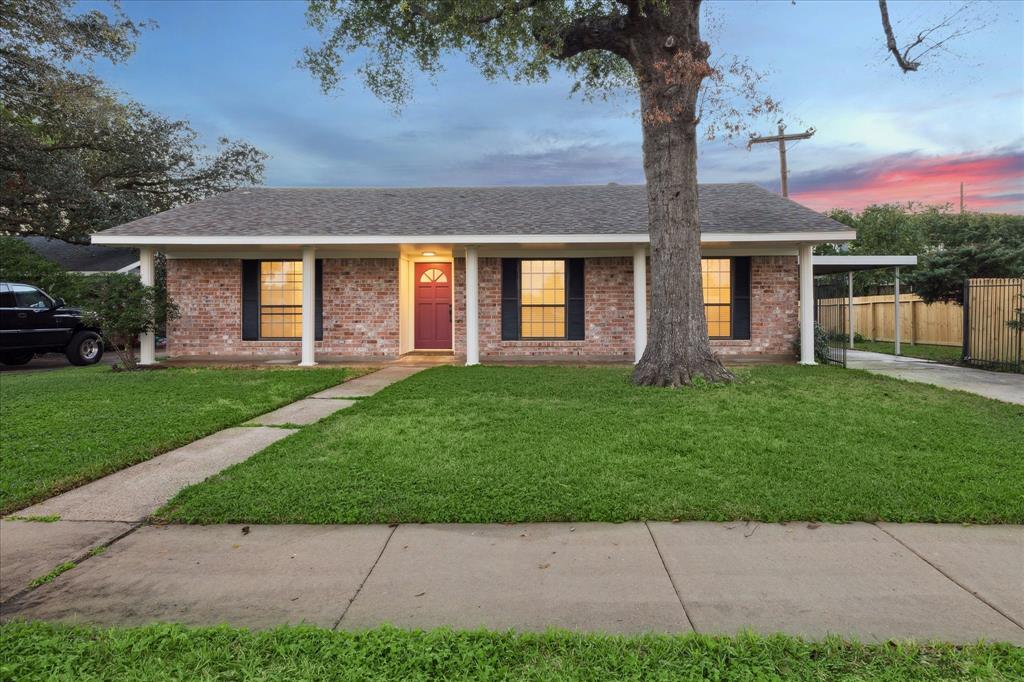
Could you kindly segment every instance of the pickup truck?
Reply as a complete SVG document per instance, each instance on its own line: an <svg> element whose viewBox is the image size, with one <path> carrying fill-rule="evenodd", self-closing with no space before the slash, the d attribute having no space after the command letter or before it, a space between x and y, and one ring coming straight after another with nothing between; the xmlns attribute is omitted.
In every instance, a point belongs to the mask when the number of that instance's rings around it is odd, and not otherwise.
<svg viewBox="0 0 1024 682"><path fill-rule="evenodd" d="M0 363L7 365L25 365L37 354L55 352L64 353L71 363L77 365L89 365L98 362L103 355L104 347L102 337L98 330L85 324L80 310L66 307L63 299L54 299L39 288L25 284L0 282Z"/></svg>

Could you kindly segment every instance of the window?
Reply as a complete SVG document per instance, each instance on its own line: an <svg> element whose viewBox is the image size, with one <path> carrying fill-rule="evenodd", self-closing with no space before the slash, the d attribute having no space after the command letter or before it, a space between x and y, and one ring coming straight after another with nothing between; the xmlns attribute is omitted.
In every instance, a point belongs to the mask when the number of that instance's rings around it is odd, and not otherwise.
<svg viewBox="0 0 1024 682"><path fill-rule="evenodd" d="M701 263L703 292L707 322L708 333L711 338L730 338L732 334L732 285L731 258L702 258Z"/></svg>
<svg viewBox="0 0 1024 682"><path fill-rule="evenodd" d="M528 339L557 339L566 337L566 281L564 260L522 260L520 274L521 338Z"/></svg>
<svg viewBox="0 0 1024 682"><path fill-rule="evenodd" d="M52 301L46 294L34 287L24 285L12 284L10 287L15 296L17 307L22 308L46 309L51 307Z"/></svg>
<svg viewBox="0 0 1024 682"><path fill-rule="evenodd" d="M284 339L301 338L302 274L302 261L261 261L260 267L259 311L260 327L260 338L271 339Z"/></svg>

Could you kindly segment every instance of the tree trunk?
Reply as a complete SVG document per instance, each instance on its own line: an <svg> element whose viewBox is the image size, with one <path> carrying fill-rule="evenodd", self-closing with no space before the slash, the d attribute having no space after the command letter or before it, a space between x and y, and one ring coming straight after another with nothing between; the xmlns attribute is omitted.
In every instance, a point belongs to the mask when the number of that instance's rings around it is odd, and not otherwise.
<svg viewBox="0 0 1024 682"><path fill-rule="evenodd" d="M707 46L699 38L696 8L691 15L676 19L671 32L652 35L635 65L640 83L644 165L648 195L650 241L651 301L647 347L633 374L635 384L674 387L691 385L697 376L714 383L734 379L711 349L703 303L697 181L696 101L701 81L707 70Z"/></svg>

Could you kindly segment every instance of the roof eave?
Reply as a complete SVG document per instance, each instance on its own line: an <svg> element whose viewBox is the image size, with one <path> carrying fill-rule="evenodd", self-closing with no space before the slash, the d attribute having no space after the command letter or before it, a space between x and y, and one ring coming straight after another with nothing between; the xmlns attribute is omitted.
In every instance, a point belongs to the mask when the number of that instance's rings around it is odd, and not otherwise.
<svg viewBox="0 0 1024 682"><path fill-rule="evenodd" d="M638 244L649 243L649 235L644 233L536 235L515 234L501 235L447 235L425 234L393 235L282 235L248 236L226 235L219 236L183 235L113 235L100 233L92 236L92 244L135 246L205 246L292 245L316 246L323 245L374 245L420 243L483 244L544 244L609 243ZM857 237L853 230L834 231L743 233L714 232L702 234L701 243L826 243L850 241Z"/></svg>

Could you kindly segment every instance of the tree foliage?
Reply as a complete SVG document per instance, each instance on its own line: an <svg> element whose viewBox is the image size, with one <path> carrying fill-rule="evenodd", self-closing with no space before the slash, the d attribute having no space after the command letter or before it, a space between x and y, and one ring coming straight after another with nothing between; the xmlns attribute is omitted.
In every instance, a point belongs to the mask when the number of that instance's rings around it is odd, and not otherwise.
<svg viewBox="0 0 1024 682"><path fill-rule="evenodd" d="M975 277L1024 277L1024 216L974 212L952 213L944 207L921 207L914 205L887 204L870 206L859 213L834 209L829 216L855 229L858 237L843 251L852 255L919 255L918 266L903 274L904 281L927 302L940 301L962 301L964 279ZM892 273L884 270L856 273L856 289L863 293L867 287L892 284ZM818 253L840 253L836 245L823 245Z"/></svg>
<svg viewBox="0 0 1024 682"><path fill-rule="evenodd" d="M115 2L110 16L96 9L76 14L73 0L0 0L0 232L41 234L71 241L83 240L89 233L241 186L260 182L265 154L245 142L220 139L217 152L209 154L187 122L171 120L130 101L124 101L89 72L79 70L100 58L119 63L133 54L136 36L148 25L126 19Z"/></svg>
<svg viewBox="0 0 1024 682"><path fill-rule="evenodd" d="M121 361L121 368L134 369L138 367L135 355L135 344L140 334L148 332L156 332L165 320L176 318L179 313L175 304L159 294L155 287L143 285L137 276L123 273L103 273L85 276L79 298L83 311L83 318L86 323L99 329L109 348L114 349Z"/></svg>

